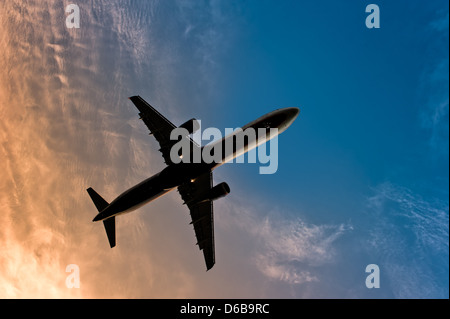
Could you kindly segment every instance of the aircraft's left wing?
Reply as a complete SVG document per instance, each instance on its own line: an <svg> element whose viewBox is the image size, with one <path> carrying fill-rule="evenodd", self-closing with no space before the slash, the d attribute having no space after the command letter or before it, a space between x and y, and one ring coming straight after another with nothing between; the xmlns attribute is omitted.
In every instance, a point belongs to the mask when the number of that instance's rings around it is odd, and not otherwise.
<svg viewBox="0 0 450 319"><path fill-rule="evenodd" d="M207 270L211 269L215 263L214 227L213 210L213 202L210 200L205 200L197 203L195 200L201 194L211 189L212 187L212 172L210 171L202 175L192 182L185 183L178 187L178 190L182 198L190 210L192 220L191 224L193 224L197 240L197 244L203 252L206 264Z"/></svg>
<svg viewBox="0 0 450 319"><path fill-rule="evenodd" d="M170 139L171 131L177 127L168 120L143 99L139 96L134 96L129 98L135 105L138 108L140 117L144 122L150 131L150 134L153 134L160 145L160 150L164 159L165 163L168 165L172 164L170 157L170 150L176 141Z"/></svg>

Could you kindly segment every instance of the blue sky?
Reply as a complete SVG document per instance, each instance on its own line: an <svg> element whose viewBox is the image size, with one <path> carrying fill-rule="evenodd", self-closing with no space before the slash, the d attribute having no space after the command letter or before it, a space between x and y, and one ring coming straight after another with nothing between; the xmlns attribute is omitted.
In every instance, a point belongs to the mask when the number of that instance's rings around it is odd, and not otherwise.
<svg viewBox="0 0 450 319"><path fill-rule="evenodd" d="M412 186L419 181L430 182L430 176L435 179L444 178L440 186L445 188L448 169L445 149L441 154L430 146L431 131L422 124L429 93L424 90L427 74L431 68L445 59L447 50L442 46L445 37L433 35L432 28L433 19L446 19L437 13L439 6L414 11L403 3L395 7L380 2L383 27L378 30L368 30L364 24L364 5L310 3L306 5L294 2L275 5L262 2L248 8L246 23L239 41L226 55L224 67L223 93L226 106L234 105L245 114L254 112L264 107L292 105L301 107L302 115L295 127L296 132L283 137L282 143L296 145L290 153L300 167L297 171L299 175L301 167L311 163L315 171L328 170L330 180L337 180L332 175L348 181L348 173L365 184L376 184L392 178ZM444 140L439 148L448 148ZM326 178L325 174L314 174L320 178ZM340 160L344 166L337 169ZM446 81L434 85L444 86ZM443 117L441 125L446 125ZM446 92L441 92L443 99Z"/></svg>
<svg viewBox="0 0 450 319"><path fill-rule="evenodd" d="M215 113L211 112L211 125L238 125L276 107L297 106L301 108L301 116L289 132L281 137L280 170L276 176L258 178L287 183L288 188L283 195L285 200L298 196L307 201L316 194L322 192L329 196L343 197L340 202L354 200L353 194L363 195L372 186L389 180L433 196L435 190L444 200L448 193L448 134L446 113L436 124L437 128L424 124L432 111L431 103L446 102L445 79L433 82L431 75L448 56L445 40L448 32L434 28L434 23L445 23L447 10L443 2L432 2L428 4L403 2L380 2L382 27L378 30L365 28L365 3L308 2L286 1L275 4L269 1L249 2L225 6L233 15L224 33L233 32L231 42L216 57L219 71L214 79L218 93L214 103ZM438 145L433 145L432 136L435 129L439 130L441 137ZM249 177L256 171L243 167L238 173Z"/></svg>
<svg viewBox="0 0 450 319"><path fill-rule="evenodd" d="M403 268L405 272L421 272L434 278L438 287L427 296L448 297L448 5L444 2L379 1L381 16L381 29L367 29L365 24L367 2L285 1L248 1L223 5L232 18L225 32L233 32L232 38L216 56L218 72L214 78L217 92L210 116L212 125L228 127L241 124L274 108L296 106L301 107L301 114L292 127L279 138L279 171L273 176L257 175L256 165L229 165L221 175L229 175L240 180L239 191L245 193L249 190L280 209L314 223L348 223L354 230L343 249L355 249L355 255L347 251L346 257L364 265L364 258L388 264L393 260L383 258L384 252L374 250L372 258L362 255L354 241L374 241L363 235L374 231L372 227L386 218L399 233L397 240L405 242L404 247L398 248L394 240L382 248L391 251L402 250L403 256L392 258L397 263L408 263L402 258L425 259L425 263ZM409 214L415 211L414 206L426 218L434 219L432 209L438 209L443 215L434 221L444 237L430 252L424 251L419 233L409 232L410 228L419 227ZM382 192L386 196L384 206L373 217L369 203ZM371 296L422 296L420 291L398 293L394 289ZM407 214L411 219L397 218Z"/></svg>
<svg viewBox="0 0 450 319"><path fill-rule="evenodd" d="M0 239L0 293L3 297L146 298L449 298L449 286L448 15L448 1L378 1L381 17L381 29L366 29L366 1L320 1L120 0L72 1L80 6L81 29L66 29L64 2L12 0L0 3L0 69L8 71L0 74L0 149L4 159L0 160L0 220L5 229ZM216 266L205 274L202 254L196 247L190 217L175 191L117 220L118 247L110 250L102 226L90 222L97 212L84 189L92 187L108 201L164 167L158 147L127 97L139 94L177 126L194 116L202 121L202 127L235 128L277 108L297 106L302 110L298 118L278 139L278 171L272 175L260 175L258 164L227 164L214 171L214 183L228 182L232 193L215 203ZM81 289L71 291L64 285L68 264L78 264L81 274ZM382 283L380 289L366 289L366 265L378 264Z"/></svg>

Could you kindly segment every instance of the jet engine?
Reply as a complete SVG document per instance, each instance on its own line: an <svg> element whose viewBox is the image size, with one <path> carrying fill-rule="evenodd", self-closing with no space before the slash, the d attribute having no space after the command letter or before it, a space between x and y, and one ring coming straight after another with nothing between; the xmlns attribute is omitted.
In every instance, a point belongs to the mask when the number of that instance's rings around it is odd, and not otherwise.
<svg viewBox="0 0 450 319"><path fill-rule="evenodd" d="M201 195L193 201L198 202L208 201L207 200L213 201L223 197L229 194L230 192L230 188L227 183L224 182L217 185L209 190L205 193Z"/></svg>
<svg viewBox="0 0 450 319"><path fill-rule="evenodd" d="M195 133L200 127L200 125L198 121L194 118L180 125L179 128L183 128L185 129L191 134Z"/></svg>

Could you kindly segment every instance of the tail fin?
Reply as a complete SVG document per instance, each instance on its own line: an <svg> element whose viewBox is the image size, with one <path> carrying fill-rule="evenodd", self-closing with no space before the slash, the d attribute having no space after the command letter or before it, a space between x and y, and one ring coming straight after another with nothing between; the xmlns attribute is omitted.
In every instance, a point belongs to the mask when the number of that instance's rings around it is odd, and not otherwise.
<svg viewBox="0 0 450 319"><path fill-rule="evenodd" d="M115 216L104 220L103 221L103 222L105 229L109 242L111 248L115 247L116 245ZM90 187L87 191L96 207L99 212L103 211L109 204L109 203L102 198L97 192L91 188Z"/></svg>

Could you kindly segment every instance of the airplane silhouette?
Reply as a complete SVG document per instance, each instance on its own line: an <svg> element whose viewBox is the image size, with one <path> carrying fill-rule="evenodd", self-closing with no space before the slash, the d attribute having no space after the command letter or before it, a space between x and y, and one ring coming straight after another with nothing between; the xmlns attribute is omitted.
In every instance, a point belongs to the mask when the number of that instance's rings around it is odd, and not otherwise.
<svg viewBox="0 0 450 319"><path fill-rule="evenodd" d="M160 144L160 150L167 166L160 172L124 192L110 203L105 200L92 188L86 189L99 213L92 221L103 221L111 249L116 245L115 216L131 212L177 188L184 202L189 208L197 240L197 244L203 252L207 270L211 269L215 263L214 227L213 214L213 201L229 194L230 190L229 186L224 182L213 187L212 171L219 166L243 154L274 137L272 133L275 127L276 136L286 130L293 122L299 114L299 108L284 108L273 111L242 127L242 131L264 129L268 132L256 141L247 140L239 147L234 143L232 149L222 153L221 161L206 162L202 159L198 162L190 161L176 163L170 149L179 141L170 139L171 132L177 127L168 120L138 95L129 98L138 109L140 117ZM186 129L186 137L190 144L191 155L204 149L187 136L198 130L198 124L194 118L178 127ZM236 139L237 133L232 133L215 144L226 145L226 140ZM184 154L177 154L180 158Z"/></svg>

